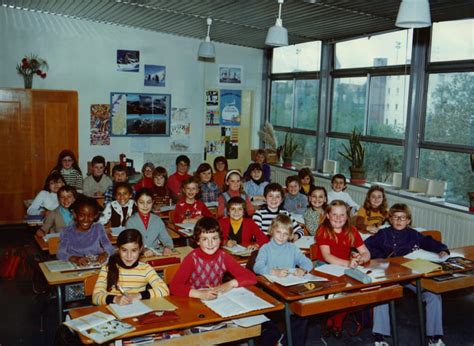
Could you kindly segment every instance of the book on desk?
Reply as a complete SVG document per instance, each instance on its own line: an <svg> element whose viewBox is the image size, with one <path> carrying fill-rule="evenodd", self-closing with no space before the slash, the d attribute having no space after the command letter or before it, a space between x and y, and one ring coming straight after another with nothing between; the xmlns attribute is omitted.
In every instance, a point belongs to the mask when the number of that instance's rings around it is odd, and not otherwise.
<svg viewBox="0 0 474 346"><path fill-rule="evenodd" d="M44 262L45 266L47 267L50 272L64 272L79 271L95 269L100 269L104 263L94 262L84 266L80 266L74 263L69 261L59 260L54 260L52 261L48 261Z"/></svg>

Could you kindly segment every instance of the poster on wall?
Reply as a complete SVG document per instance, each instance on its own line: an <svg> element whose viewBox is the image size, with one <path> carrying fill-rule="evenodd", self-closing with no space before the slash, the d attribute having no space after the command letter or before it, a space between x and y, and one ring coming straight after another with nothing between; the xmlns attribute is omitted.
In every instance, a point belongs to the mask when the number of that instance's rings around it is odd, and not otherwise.
<svg viewBox="0 0 474 346"><path fill-rule="evenodd" d="M112 131L111 135L116 136L170 136L171 99L171 94L126 93L124 92L111 92L111 111Z"/></svg>
<svg viewBox="0 0 474 346"><path fill-rule="evenodd" d="M224 151L225 145L224 141L220 140L208 140L210 141L206 141L206 154L223 155L224 155Z"/></svg>
<svg viewBox="0 0 474 346"><path fill-rule="evenodd" d="M172 108L171 113L171 132L170 151L177 152L184 152L189 151L190 145L190 132L191 130L190 113L188 108Z"/></svg>
<svg viewBox="0 0 474 346"><path fill-rule="evenodd" d="M144 85L146 86L165 87L166 81L166 68L165 66L157 65L144 65Z"/></svg>
<svg viewBox="0 0 474 346"><path fill-rule="evenodd" d="M139 72L139 64L140 52L132 50L117 50L117 71L128 72Z"/></svg>
<svg viewBox="0 0 474 346"><path fill-rule="evenodd" d="M219 98L220 100L219 90L206 90L205 98L206 100L206 126L220 126L220 119Z"/></svg>
<svg viewBox="0 0 474 346"><path fill-rule="evenodd" d="M228 126L239 126L241 121L241 90L220 90L220 109L221 125Z"/></svg>
<svg viewBox="0 0 474 346"><path fill-rule="evenodd" d="M92 104L90 108L91 121L90 124L90 145L110 145L110 104Z"/></svg>
<svg viewBox="0 0 474 346"><path fill-rule="evenodd" d="M238 159L238 127L221 127L221 140L224 144L224 154L227 159Z"/></svg>
<svg viewBox="0 0 474 346"><path fill-rule="evenodd" d="M238 86L242 85L243 70L243 66L229 65L219 65L218 70L218 83L222 85L233 85Z"/></svg>

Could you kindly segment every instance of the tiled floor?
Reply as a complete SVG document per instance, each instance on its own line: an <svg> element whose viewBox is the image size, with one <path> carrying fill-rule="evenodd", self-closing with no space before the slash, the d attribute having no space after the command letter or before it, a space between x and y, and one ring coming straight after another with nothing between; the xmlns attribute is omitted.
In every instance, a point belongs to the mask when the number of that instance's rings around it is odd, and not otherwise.
<svg viewBox="0 0 474 346"><path fill-rule="evenodd" d="M54 333L58 323L57 318L55 300L49 300L49 293L37 295L32 292L31 278L20 277L12 281L1 280L0 285L0 307L1 311L0 328L0 346L15 345L32 345L36 346L53 345ZM474 345L474 289L452 292L443 296L444 323L445 333L444 342L448 345L463 346ZM418 324L415 296L407 291L405 298L396 303L397 317L400 345L419 345ZM344 335L341 339L329 338L321 339L319 318L313 318L308 332L306 345L373 345L371 333L366 329L358 337L349 337ZM22 227L1 227L0 250L9 245L19 246L31 241L33 235Z"/></svg>

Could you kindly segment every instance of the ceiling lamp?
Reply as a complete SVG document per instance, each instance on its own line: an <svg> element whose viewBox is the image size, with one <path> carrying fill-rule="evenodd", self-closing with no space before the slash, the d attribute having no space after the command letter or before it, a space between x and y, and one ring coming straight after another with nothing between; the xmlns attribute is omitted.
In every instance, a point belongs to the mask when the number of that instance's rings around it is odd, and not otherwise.
<svg viewBox="0 0 474 346"><path fill-rule="evenodd" d="M282 26L281 11L284 0L278 0L279 8L278 17L274 26L270 27L267 34L265 42L266 45L271 46L279 47L288 45L288 30Z"/></svg>
<svg viewBox="0 0 474 346"><path fill-rule="evenodd" d="M395 25L398 27L407 28L419 28L431 26L431 21L429 1L427 0L402 0L399 10Z"/></svg>
<svg viewBox="0 0 474 346"><path fill-rule="evenodd" d="M198 52L198 57L201 58L211 59L215 58L215 47L213 43L211 42L210 37L210 28L212 24L212 20L211 18L207 18L207 35L205 39L205 41L201 42Z"/></svg>

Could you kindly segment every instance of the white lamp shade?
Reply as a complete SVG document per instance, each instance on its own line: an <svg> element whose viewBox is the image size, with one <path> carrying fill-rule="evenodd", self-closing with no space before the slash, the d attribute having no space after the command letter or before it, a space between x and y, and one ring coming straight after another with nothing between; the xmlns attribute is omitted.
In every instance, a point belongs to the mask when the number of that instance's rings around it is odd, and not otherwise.
<svg viewBox="0 0 474 346"><path fill-rule="evenodd" d="M276 46L274 47L287 46L288 44L288 31L284 26L283 28L281 19L277 19L275 25L269 28L268 32L266 37L265 44L269 46Z"/></svg>
<svg viewBox="0 0 474 346"><path fill-rule="evenodd" d="M427 0L402 0L399 10L395 25L398 27L407 28L419 28L431 26L431 21L429 1Z"/></svg>
<svg viewBox="0 0 474 346"><path fill-rule="evenodd" d="M213 43L207 40L207 37L205 42L204 40L201 44L200 44L198 52L198 57L203 58L209 58L207 59L215 58L215 47Z"/></svg>

